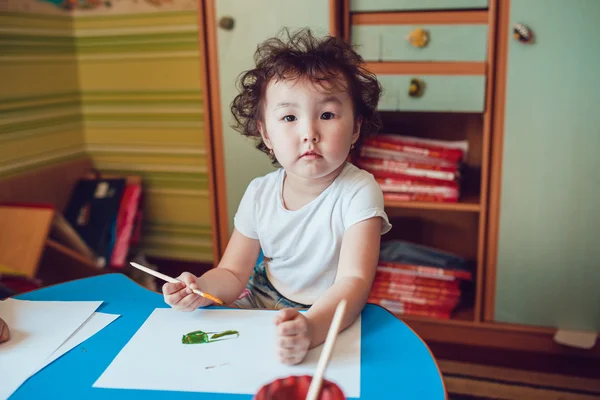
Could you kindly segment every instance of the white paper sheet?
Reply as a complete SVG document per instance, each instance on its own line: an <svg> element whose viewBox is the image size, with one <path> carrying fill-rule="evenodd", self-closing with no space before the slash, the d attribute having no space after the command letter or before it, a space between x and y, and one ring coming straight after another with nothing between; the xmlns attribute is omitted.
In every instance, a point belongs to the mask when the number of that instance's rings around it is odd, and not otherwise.
<svg viewBox="0 0 600 400"><path fill-rule="evenodd" d="M302 364L289 367L280 363L275 354L275 311L259 310L223 310L205 309L187 313L171 309L156 309L145 322L95 383L93 387L110 388L161 390L247 394L255 394L261 386L277 378L293 375L314 374L322 345L311 350ZM339 334L325 377L339 385L347 397L360 397L360 369L361 327L359 318L352 326ZM181 344L182 335L195 330L210 332L219 332L227 330L237 330L241 335L237 338L206 344Z"/></svg>
<svg viewBox="0 0 600 400"><path fill-rule="evenodd" d="M30 375L33 375L54 361L91 337L107 326L120 316L116 314L110 314L94 312L90 318L83 323L58 349L54 351L50 357L43 361L42 365Z"/></svg>
<svg viewBox="0 0 600 400"><path fill-rule="evenodd" d="M101 301L89 302L55 302L18 300L10 298L0 302L0 315L6 322L10 330L10 340L0 345L0 395L0 399L8 398L22 384L31 376L32 372L60 346L85 322L102 303Z"/></svg>

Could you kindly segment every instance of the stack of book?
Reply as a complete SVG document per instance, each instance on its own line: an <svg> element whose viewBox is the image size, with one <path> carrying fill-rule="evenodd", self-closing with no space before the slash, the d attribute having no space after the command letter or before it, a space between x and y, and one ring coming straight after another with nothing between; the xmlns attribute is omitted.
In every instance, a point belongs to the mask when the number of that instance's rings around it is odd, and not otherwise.
<svg viewBox="0 0 600 400"><path fill-rule="evenodd" d="M357 165L373 174L379 183L386 199L400 201L424 201L457 202L460 197L460 171L468 149L468 141L451 141L435 140L390 134L381 134L366 139L362 146Z"/></svg>
<svg viewBox="0 0 600 400"><path fill-rule="evenodd" d="M395 314L449 319L458 306L463 302L465 289L473 278L464 260L448 253L402 241L394 241L382 244L382 250L374 281L368 301L374 304L378 304Z"/></svg>
<svg viewBox="0 0 600 400"><path fill-rule="evenodd" d="M91 175L78 180L73 187L65 213L66 220L89 248L94 264L100 268L124 268L130 248L139 243L142 218L142 185L141 178L137 176L119 176L105 177L98 174Z"/></svg>

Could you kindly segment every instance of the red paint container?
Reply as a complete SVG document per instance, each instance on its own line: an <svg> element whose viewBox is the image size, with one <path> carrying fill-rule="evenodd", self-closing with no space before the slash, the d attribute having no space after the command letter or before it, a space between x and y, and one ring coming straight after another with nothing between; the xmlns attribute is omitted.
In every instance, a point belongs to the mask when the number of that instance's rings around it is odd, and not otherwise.
<svg viewBox="0 0 600 400"><path fill-rule="evenodd" d="M285 378L281 378L264 385L255 396L253 400L305 400L313 376L303 375L305 376L290 376ZM319 400L347 400L341 389L334 383L323 379L320 393Z"/></svg>

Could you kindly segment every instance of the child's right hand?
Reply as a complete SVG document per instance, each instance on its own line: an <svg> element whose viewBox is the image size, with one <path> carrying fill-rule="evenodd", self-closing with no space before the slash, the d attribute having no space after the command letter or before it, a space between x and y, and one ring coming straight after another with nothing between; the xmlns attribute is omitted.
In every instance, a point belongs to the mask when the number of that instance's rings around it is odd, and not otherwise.
<svg viewBox="0 0 600 400"><path fill-rule="evenodd" d="M211 301L194 293L192 290L198 288L197 283L197 277L190 273L184 271L177 279L183 282L173 283L165 283L162 289L165 301L170 306L175 309L188 312L193 311L200 307L208 306L213 303Z"/></svg>

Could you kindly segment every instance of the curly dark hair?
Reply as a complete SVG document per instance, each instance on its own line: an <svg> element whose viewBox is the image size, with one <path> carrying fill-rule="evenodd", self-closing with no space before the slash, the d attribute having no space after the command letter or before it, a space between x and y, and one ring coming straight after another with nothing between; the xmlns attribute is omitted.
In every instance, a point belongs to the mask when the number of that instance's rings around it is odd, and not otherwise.
<svg viewBox="0 0 600 400"><path fill-rule="evenodd" d="M330 84L340 84L340 75L345 78L341 83L352 99L355 118L362 117L362 123L356 147L360 147L360 143L364 137L377 132L381 126L381 120L377 108L382 89L375 75L364 68L364 60L349 44L337 37L327 36L320 39L315 37L308 27L292 33L285 27L276 36L265 41L258 46L254 56L256 67L240 74L237 84L239 92L231 104L231 111L235 119L233 128L245 136L253 138L257 143L256 148L271 156L274 165L278 163L263 141L259 131L257 121L262 120L266 88L271 79L283 80L288 79L307 78L315 83L326 82ZM286 36L284 40L278 37L282 34Z"/></svg>

